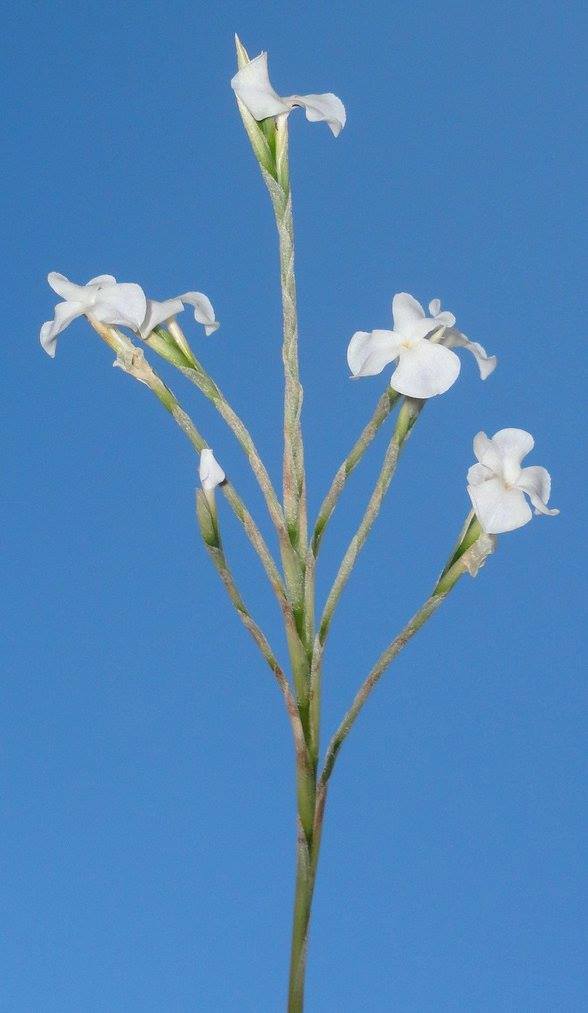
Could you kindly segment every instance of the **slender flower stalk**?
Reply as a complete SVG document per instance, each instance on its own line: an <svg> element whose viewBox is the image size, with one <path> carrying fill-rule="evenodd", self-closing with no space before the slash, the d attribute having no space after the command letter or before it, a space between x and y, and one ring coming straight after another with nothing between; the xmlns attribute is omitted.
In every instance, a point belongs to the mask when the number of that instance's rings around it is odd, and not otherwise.
<svg viewBox="0 0 588 1013"><path fill-rule="evenodd" d="M345 486L346 481L360 461L381 427L389 416L400 396L393 388L388 388L379 399L373 414L351 450L342 463L336 473L329 489L320 507L314 527L309 552L316 558L325 531Z"/></svg>
<svg viewBox="0 0 588 1013"><path fill-rule="evenodd" d="M290 540L298 556L298 574L287 576L295 608L302 618L304 607L304 590L303 575L307 536L307 520L303 441L301 428L302 392L299 373L298 352L298 333L294 263L294 237L291 190L289 179L287 114L269 115L259 123L239 96L239 89L235 88L239 109L272 202L278 234L283 318L284 416L283 492L285 520ZM240 71L252 63L241 41L236 38L238 66Z"/></svg>
<svg viewBox="0 0 588 1013"><path fill-rule="evenodd" d="M266 502L269 514L278 532L285 532L283 512L269 475L249 431L237 413L232 407L217 384L190 350L189 361L185 350L182 354L187 361L174 363L180 370L207 398L214 406L231 430L244 451ZM154 332L168 350L173 345L189 348L186 337L176 320L169 322L168 327L158 326Z"/></svg>
<svg viewBox="0 0 588 1013"><path fill-rule="evenodd" d="M495 540L484 534L478 526L476 532L477 536L445 572L436 585L432 594L419 609L403 629L379 657L356 695L352 704L329 742L319 782L325 788L331 774L339 751L360 712L372 691L384 673L402 649L442 604L461 576L465 573L475 575L486 559L495 549ZM468 523L465 534L469 541L472 534Z"/></svg>
<svg viewBox="0 0 588 1013"><path fill-rule="evenodd" d="M198 453L209 446L207 441L198 430L175 396L146 360L142 349L134 345L131 340L113 327L105 325L90 317L89 322L104 341L117 355L116 364L126 372L147 386L171 415ZM294 618L279 571L262 534L245 504L230 481L226 481L221 488L235 515L242 525L252 546L259 557L292 635L295 635Z"/></svg>
<svg viewBox="0 0 588 1013"><path fill-rule="evenodd" d="M424 402L405 398L391 439L388 446L380 473L360 524L346 551L328 596L314 642L310 680L310 690L311 726L314 731L311 752L313 756L317 756L319 747L318 734L320 723L320 688L323 652L335 610L361 550L378 516L385 496L395 472L401 450L405 443L424 406Z"/></svg>
<svg viewBox="0 0 588 1013"><path fill-rule="evenodd" d="M227 563L221 540L217 514L213 499L202 490L198 490L196 505L199 528L208 553L218 573L230 599L243 624L253 638L276 680L283 696L293 735L297 761L297 769L308 774L309 770L308 755L298 709L291 692L288 680L273 652L266 636L252 617L238 589L231 571Z"/></svg>
<svg viewBox="0 0 588 1013"><path fill-rule="evenodd" d="M279 502L269 475L249 431L215 382L192 352L189 365L176 363L181 372L209 399L231 430L244 451L264 497L271 518L277 533L285 575L290 610L294 621L288 623L287 637L298 697L302 701L308 697L307 682L308 663L304 640L304 619L299 605L303 597L303 580L297 554L292 544L284 519L284 512ZM177 344L187 342L179 325L175 321L170 323L168 331L160 327L154 332L169 346L170 334Z"/></svg>
<svg viewBox="0 0 588 1013"><path fill-rule="evenodd" d="M269 475L248 429L215 382L195 356L177 320L169 320L166 327L158 326L153 330L147 342L152 348L178 368L212 403L231 430L244 451L263 495L277 534L286 578L289 602L287 607L293 619L288 621L286 630L291 660L295 677L298 697L303 700L308 694L306 687L307 659L303 641L303 627L296 603L302 596L302 582L297 555L293 549L284 519L284 513L278 499ZM298 589L294 602L292 592L293 586Z"/></svg>

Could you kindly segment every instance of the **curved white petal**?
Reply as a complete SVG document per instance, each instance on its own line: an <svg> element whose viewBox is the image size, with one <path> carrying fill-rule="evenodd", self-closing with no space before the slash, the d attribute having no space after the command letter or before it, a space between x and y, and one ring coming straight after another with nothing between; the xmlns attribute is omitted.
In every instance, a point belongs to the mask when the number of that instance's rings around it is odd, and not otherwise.
<svg viewBox="0 0 588 1013"><path fill-rule="evenodd" d="M515 428L507 428L496 432L492 438L494 445L498 448L503 460L515 463L520 467L521 461L534 448L534 440L531 434L526 431Z"/></svg>
<svg viewBox="0 0 588 1013"><path fill-rule="evenodd" d="M467 480L468 484L473 486L478 485L485 481L494 477L494 473L484 465L479 463L476 463L469 468L467 475Z"/></svg>
<svg viewBox="0 0 588 1013"><path fill-rule="evenodd" d="M212 491L225 480L226 476L223 470L215 459L212 449L206 448L201 451L199 469L199 476L203 489L208 492Z"/></svg>
<svg viewBox="0 0 588 1013"><path fill-rule="evenodd" d="M237 96L243 103L255 119L259 121L269 117L290 112L291 106L274 91L269 79L266 52L262 52L238 71L231 81L231 86Z"/></svg>
<svg viewBox="0 0 588 1013"><path fill-rule="evenodd" d="M441 309L441 303L440 299L436 298L429 301L429 312L432 317L436 317L440 313Z"/></svg>
<svg viewBox="0 0 588 1013"><path fill-rule="evenodd" d="M116 284L116 278L110 275L101 275L91 279L87 282L87 286L95 286L102 287L108 285Z"/></svg>
<svg viewBox="0 0 588 1013"><path fill-rule="evenodd" d="M426 337L441 326L435 319L428 317L424 317L413 321L413 322L402 329L402 337L408 341L415 342Z"/></svg>
<svg viewBox="0 0 588 1013"><path fill-rule="evenodd" d="M179 297L182 301L191 305L194 307L194 316L196 321L204 326L205 332L207 336L214 332L219 328L220 324L216 319L214 310L211 302L205 294L198 292L187 292Z"/></svg>
<svg viewBox="0 0 588 1013"><path fill-rule="evenodd" d="M478 485L468 485L468 492L476 514L484 531L488 534L497 534L517 529L532 520L532 513L521 490L513 488L507 488L500 478L493 478Z"/></svg>
<svg viewBox="0 0 588 1013"><path fill-rule="evenodd" d="M498 449L484 431L480 431L474 438L473 443L473 448L474 454L478 461L495 474L500 475L502 470L502 460Z"/></svg>
<svg viewBox="0 0 588 1013"><path fill-rule="evenodd" d="M409 293L402 292L394 295L392 305L392 312L394 324L394 329L400 333L406 335L411 326L416 322L425 318L425 313L421 304Z"/></svg>
<svg viewBox="0 0 588 1013"><path fill-rule="evenodd" d="M357 331L351 338L347 352L347 361L353 377L372 376L378 374L392 361L400 354L400 338L395 332L384 330L375 330L370 332Z"/></svg>
<svg viewBox="0 0 588 1013"><path fill-rule="evenodd" d="M401 348L398 365L392 376L390 383L393 389L406 396L423 399L443 393L451 387L458 377L460 370L460 360L451 350L423 339L410 348Z"/></svg>
<svg viewBox="0 0 588 1013"><path fill-rule="evenodd" d="M449 347L462 347L468 350L475 358L478 366L481 379L484 380L493 372L497 365L497 356L489 356L483 346L479 343L470 341L466 336L454 328L450 328L445 333L441 339L441 343Z"/></svg>
<svg viewBox="0 0 588 1013"><path fill-rule="evenodd" d="M447 327L453 327L456 321L455 315L449 311L443 311L431 315L435 318L435 322L438 326L441 325Z"/></svg>
<svg viewBox="0 0 588 1013"><path fill-rule="evenodd" d="M154 328L184 310L184 306L182 302L179 298L173 298L163 301L159 301L147 299L147 305L146 314L140 329L140 334L143 339L147 338Z"/></svg>
<svg viewBox="0 0 588 1013"><path fill-rule="evenodd" d="M528 494L536 514L541 514L553 516L559 514L559 510L555 509L551 509L546 506L549 499L551 490L551 479L549 473L545 468L538 466L531 466L521 470L517 483L517 487Z"/></svg>
<svg viewBox="0 0 588 1013"><path fill-rule="evenodd" d="M96 294L96 290L80 285L74 283L58 272L50 272L47 277L48 282L50 286L63 300L68 301L81 303L85 305L91 305L95 298Z"/></svg>
<svg viewBox="0 0 588 1013"><path fill-rule="evenodd" d="M342 101L332 93L312 94L301 96L292 96L290 100L293 104L304 106L307 120L311 122L326 121L334 136L338 136L346 122L346 111Z"/></svg>
<svg viewBox="0 0 588 1013"><path fill-rule="evenodd" d="M92 308L92 314L100 321L107 324L128 326L139 332L147 313L147 302L144 292L138 284L132 283L107 285L97 290L96 302Z"/></svg>
<svg viewBox="0 0 588 1013"><path fill-rule="evenodd" d="M84 313L86 308L82 303L65 301L57 304L55 308L53 321L48 321L43 324L40 331L40 342L43 348L51 357L55 356L57 340L57 336L76 318Z"/></svg>

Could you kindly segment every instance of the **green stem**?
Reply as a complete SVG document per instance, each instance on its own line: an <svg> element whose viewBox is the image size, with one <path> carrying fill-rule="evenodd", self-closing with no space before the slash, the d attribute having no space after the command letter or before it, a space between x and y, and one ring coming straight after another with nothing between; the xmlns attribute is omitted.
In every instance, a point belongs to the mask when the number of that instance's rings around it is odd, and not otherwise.
<svg viewBox="0 0 588 1013"><path fill-rule="evenodd" d="M90 317L89 322L104 341L117 355L117 362L124 371L147 386L172 417L198 453L210 445L198 430L173 393L161 379L144 357L143 350L114 328L102 324ZM245 533L261 562L285 618L286 626L295 644L297 636L293 613L279 571L262 535L252 516L231 482L227 480L221 488L235 515L243 526Z"/></svg>
<svg viewBox="0 0 588 1013"><path fill-rule="evenodd" d="M324 816L326 797L326 785L319 785L315 794L314 816L312 834L309 841L299 820L298 824L296 874L289 983L288 1002L288 1013L303 1013L304 997L309 930Z"/></svg>
<svg viewBox="0 0 588 1013"><path fill-rule="evenodd" d="M206 548L233 605L244 626L248 630L273 674L283 696L293 735L296 755L296 761L301 781L306 777L305 787L310 779L314 785L314 777L311 772L303 728L297 706L292 694L288 680L277 660L264 633L252 617L238 589L223 550L214 500L214 495L208 496L201 490L197 492L197 515L200 529ZM308 806L303 797L305 791L301 790L299 801L300 809L306 814Z"/></svg>
<svg viewBox="0 0 588 1013"><path fill-rule="evenodd" d="M332 482L331 486L320 507L315 524L309 550L316 558L324 534L348 478L360 461L382 425L388 417L400 396L393 388L388 388L380 398L371 418L347 456L340 466Z"/></svg>
<svg viewBox="0 0 588 1013"><path fill-rule="evenodd" d="M408 642L442 604L461 577L467 572L474 577L490 554L495 550L496 537L486 535L478 528L477 537L472 540L471 523L465 526L463 539L437 583L432 594L415 614L403 629L380 656L357 693L352 704L331 739L326 752L324 765L319 780L318 790L325 788L330 777L339 751L344 741L370 694L384 673L399 653ZM464 551L457 551L465 545Z"/></svg>
<svg viewBox="0 0 588 1013"><path fill-rule="evenodd" d="M318 730L320 721L321 677L323 655L326 641L335 610L361 550L378 516L385 496L396 469L400 453L423 407L424 402L405 398L396 423L395 429L387 449L381 470L362 520L348 547L341 563L325 605L319 628L314 641L310 677L310 727ZM311 757L316 757L318 753L318 731L311 742Z"/></svg>
<svg viewBox="0 0 588 1013"><path fill-rule="evenodd" d="M282 352L285 384L284 403L284 450L283 471L285 519L292 542L303 560L306 552L307 530L306 498L303 443L301 425L301 414L303 394L299 373L298 350L298 334L295 275L294 270L294 233L291 191L287 175L287 149L288 143L287 122L284 117L276 123L276 145L278 169L278 179L262 168L262 174L271 198L278 232L283 318L283 341Z"/></svg>
<svg viewBox="0 0 588 1013"><path fill-rule="evenodd" d="M181 372L210 400L233 433L246 455L266 502L267 507L277 533L285 576L288 601L286 607L281 603L282 610L287 618L286 631L289 650L298 698L304 708L308 695L308 662L305 644L304 613L304 581L297 552L293 546L284 518L284 512L279 502L269 475L248 429L227 400L222 391L191 352L191 365L177 365ZM163 327L156 330L168 345L171 339L187 344L185 336L175 320L167 332Z"/></svg>

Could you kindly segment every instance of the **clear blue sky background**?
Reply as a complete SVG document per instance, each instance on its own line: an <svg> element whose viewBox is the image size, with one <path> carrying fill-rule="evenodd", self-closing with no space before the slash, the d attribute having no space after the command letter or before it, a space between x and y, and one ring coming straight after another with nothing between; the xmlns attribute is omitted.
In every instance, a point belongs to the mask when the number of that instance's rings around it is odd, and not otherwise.
<svg viewBox="0 0 588 1013"><path fill-rule="evenodd" d="M192 522L197 463L186 440L147 391L111 366L112 356L82 321L63 334L54 363L40 351L37 334L55 301L44 280L50 269L80 280L108 271L162 298L196 287L211 295L223 328L209 340L185 316L196 350L247 420L275 478L279 480L280 320L273 218L230 91L235 29L253 54L269 49L273 81L281 92L334 90L348 104L348 126L339 138L293 114L291 136L310 501L315 510L335 468L369 415L388 377L349 383L344 351L353 330L387 326L394 291L441 297L464 330L501 358L497 372L483 385L469 357L452 392L431 402L415 431L384 509L338 612L325 665L325 728L333 727L371 663L429 591L468 509L464 482L475 431L515 426L531 429L538 445L531 461L551 469L560 518L539 520L500 540L499 550L476 581L465 580L379 686L340 757L329 801L309 963L308 1011L573 1010L585 1008L585 676L582 670L586 508L585 469L585 113L581 101L585 37L584 3L316 3L58 2L7 7L3 168L8 198L1 238L5 289L3 431L4 686L1 710L4 773L2 1009L11 1012L280 1011L287 972L294 851L293 775L289 730L272 680L224 597ZM263 505L232 437L194 389L162 367L267 530ZM322 597L362 510L383 453L383 435L348 488L322 552ZM247 599L282 652L279 618L257 562L222 502L226 544Z"/></svg>

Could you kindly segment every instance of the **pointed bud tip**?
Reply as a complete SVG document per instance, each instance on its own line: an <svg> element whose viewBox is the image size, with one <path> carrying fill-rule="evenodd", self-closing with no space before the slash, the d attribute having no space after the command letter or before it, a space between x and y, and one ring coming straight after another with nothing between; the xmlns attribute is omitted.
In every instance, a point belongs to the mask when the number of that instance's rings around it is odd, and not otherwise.
<svg viewBox="0 0 588 1013"><path fill-rule="evenodd" d="M250 59L247 51L236 32L234 35L235 46L237 55L237 60L239 69L249 63Z"/></svg>

